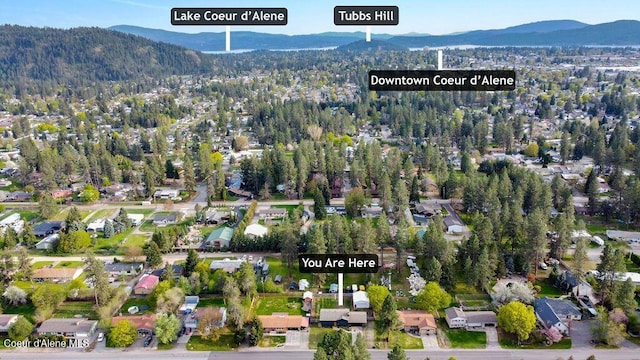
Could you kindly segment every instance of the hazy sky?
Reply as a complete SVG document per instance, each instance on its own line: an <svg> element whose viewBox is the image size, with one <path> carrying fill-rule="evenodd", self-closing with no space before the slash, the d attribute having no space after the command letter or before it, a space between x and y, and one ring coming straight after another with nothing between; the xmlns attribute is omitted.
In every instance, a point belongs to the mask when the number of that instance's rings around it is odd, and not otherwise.
<svg viewBox="0 0 640 360"><path fill-rule="evenodd" d="M78 0L0 0L0 24L13 24L65 28L83 26L107 27L122 24L185 32L224 32L224 26L171 26L170 21L170 8L175 7L286 7L288 11L288 26L272 26L232 27L232 30L248 30L262 32L293 34L305 34L329 31L365 31L364 27L354 26L333 26L333 7L337 5L395 5L399 7L399 26L374 26L371 32L397 34L413 32L439 34L480 29L497 29L520 24L545 20L571 19L593 24L625 19L640 20L640 1L626 0L537 0L426 0L418 1L404 0L390 1L368 0L328 1L324 0L262 0L235 0L231 1L209 0Z"/></svg>

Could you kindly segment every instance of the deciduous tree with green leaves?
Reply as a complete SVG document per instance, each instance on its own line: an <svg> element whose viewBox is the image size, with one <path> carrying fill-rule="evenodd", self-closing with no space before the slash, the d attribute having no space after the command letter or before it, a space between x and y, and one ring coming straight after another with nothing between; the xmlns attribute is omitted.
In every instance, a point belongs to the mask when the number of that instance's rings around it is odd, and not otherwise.
<svg viewBox="0 0 640 360"><path fill-rule="evenodd" d="M168 344L172 342L177 339L178 332L181 326L180 321L174 314L166 314L162 313L157 316L154 331L157 337L160 344Z"/></svg>
<svg viewBox="0 0 640 360"><path fill-rule="evenodd" d="M497 317L499 326L506 331L512 333L516 334L519 343L523 340L527 340L532 331L535 329L536 322L536 318L533 307L514 300L508 304L503 306L499 309Z"/></svg>
<svg viewBox="0 0 640 360"><path fill-rule="evenodd" d="M111 346L116 347L125 347L129 346L135 342L138 336L138 332L136 326L132 321L128 320L123 320L118 322L115 326L111 327L107 340Z"/></svg>

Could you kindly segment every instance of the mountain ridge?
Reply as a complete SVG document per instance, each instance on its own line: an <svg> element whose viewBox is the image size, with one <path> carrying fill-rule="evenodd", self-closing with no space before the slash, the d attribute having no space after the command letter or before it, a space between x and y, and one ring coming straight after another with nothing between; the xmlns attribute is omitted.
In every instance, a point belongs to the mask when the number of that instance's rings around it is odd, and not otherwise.
<svg viewBox="0 0 640 360"><path fill-rule="evenodd" d="M620 20L612 22L592 25L573 20L547 20L512 26L501 29L476 30L444 35L433 35L412 33L399 35L383 34L371 34L374 39L387 41L399 46L413 48L429 46L446 46L467 45L490 46L558 46L608 45L613 46L640 45L640 22L635 20ZM364 32L326 32L314 34L291 35L264 33L249 31L234 31L231 35L231 48L239 50L277 50L337 47L363 40ZM192 34L126 25L117 25L107 29L129 33L153 40L175 44L199 51L223 51L225 46L225 32L204 32Z"/></svg>

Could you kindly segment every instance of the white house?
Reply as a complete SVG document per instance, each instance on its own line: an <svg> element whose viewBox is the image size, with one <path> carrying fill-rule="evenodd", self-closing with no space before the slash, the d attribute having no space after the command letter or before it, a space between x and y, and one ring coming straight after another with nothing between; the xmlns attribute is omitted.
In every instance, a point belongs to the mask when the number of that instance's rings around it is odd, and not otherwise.
<svg viewBox="0 0 640 360"><path fill-rule="evenodd" d="M106 220L104 219L97 219L99 220L95 220L88 224L86 230L90 232L99 232L104 231L105 223L106 225Z"/></svg>
<svg viewBox="0 0 640 360"><path fill-rule="evenodd" d="M466 318L464 312L460 308L456 307L452 307L445 310L446 319L447 325L448 323L449 328L464 328L466 325Z"/></svg>
<svg viewBox="0 0 640 360"><path fill-rule="evenodd" d="M8 330L10 326L18 320L18 315L12 314L0 314L0 333L8 333Z"/></svg>
<svg viewBox="0 0 640 360"><path fill-rule="evenodd" d="M127 217L131 222L133 226L137 226L141 224L144 219L144 214L133 214L129 213L128 212Z"/></svg>
<svg viewBox="0 0 640 360"><path fill-rule="evenodd" d="M354 309L366 309L370 308L370 303L368 295L365 291L356 291L353 295L352 299L353 301L353 305Z"/></svg>

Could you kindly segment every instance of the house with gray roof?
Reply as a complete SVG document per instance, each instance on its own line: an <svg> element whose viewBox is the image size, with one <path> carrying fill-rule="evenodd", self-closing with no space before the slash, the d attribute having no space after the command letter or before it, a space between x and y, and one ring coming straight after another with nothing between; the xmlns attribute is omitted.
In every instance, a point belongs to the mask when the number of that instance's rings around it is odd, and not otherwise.
<svg viewBox="0 0 640 360"><path fill-rule="evenodd" d="M97 326L98 322L94 320L90 320L86 318L72 318L68 319L60 318L53 318L44 321L37 330L38 335L48 335L63 336L64 338L79 339L85 339L91 337Z"/></svg>
<svg viewBox="0 0 640 360"><path fill-rule="evenodd" d="M560 318L554 311L552 307L548 301L550 299L546 298L536 299L534 305L536 317L538 319L545 329L549 329L554 326L560 333L566 334L569 328Z"/></svg>

